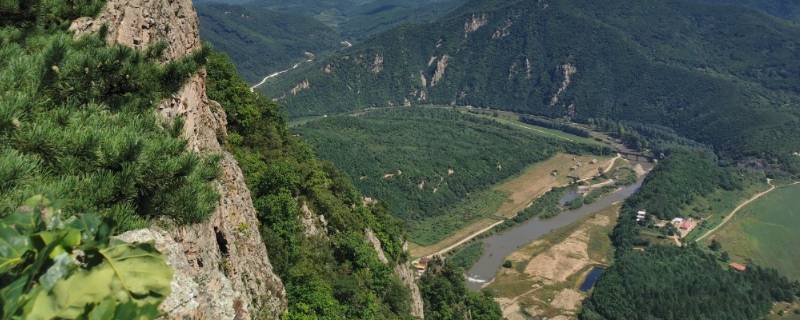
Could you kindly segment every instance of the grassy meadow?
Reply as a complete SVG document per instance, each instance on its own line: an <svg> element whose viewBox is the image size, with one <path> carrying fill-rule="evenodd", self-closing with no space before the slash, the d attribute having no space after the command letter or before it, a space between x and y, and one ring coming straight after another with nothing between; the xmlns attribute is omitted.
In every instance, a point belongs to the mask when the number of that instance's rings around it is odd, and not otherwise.
<svg viewBox="0 0 800 320"><path fill-rule="evenodd" d="M743 209L725 226L719 230L715 235L703 241L709 242L713 238L721 243L722 249L729 252L732 261L743 262L750 260L760 265L772 267L794 280L800 279L800 257L795 250L787 250L787 248L800 248L800 233L795 229L800 223L800 185L792 185L777 189Z"/></svg>

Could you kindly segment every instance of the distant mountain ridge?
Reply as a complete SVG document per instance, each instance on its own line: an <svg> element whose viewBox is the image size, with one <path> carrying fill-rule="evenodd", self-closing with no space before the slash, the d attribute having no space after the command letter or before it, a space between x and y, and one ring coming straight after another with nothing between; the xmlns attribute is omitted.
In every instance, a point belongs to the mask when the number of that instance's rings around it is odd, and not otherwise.
<svg viewBox="0 0 800 320"><path fill-rule="evenodd" d="M338 49L341 45L342 38L338 32L310 17L286 13L280 13L258 6L246 6L215 3L199 3L195 5L200 21L200 32L203 40L211 42L215 48L228 54L235 62L240 73L250 82L257 82L267 74L282 70L299 61L307 59L305 52L317 54Z"/></svg>
<svg viewBox="0 0 800 320"><path fill-rule="evenodd" d="M469 3L431 24L401 27L382 34L320 63L286 75L264 91L282 101L293 116L330 114L368 107L430 103L484 106L557 117L566 116L575 119L606 118L658 124L671 127L690 138L712 145L722 154L733 158L760 157L769 162L780 162L796 172L800 169L800 158L793 155L800 150L800 80L795 75L800 72L800 26L742 7L712 5L680 0L606 1L571 0L505 1L477 0Z"/></svg>
<svg viewBox="0 0 800 320"><path fill-rule="evenodd" d="M350 45L344 42L354 43L380 32L404 23L428 22L456 8L464 0L350 0L336 1L314 0L287 1L267 0L220 0L212 1L194 0L201 22L201 35L204 40L212 43L215 47L231 56L241 74L250 82L257 82L267 75L286 69L295 63L307 59L305 52L323 55Z"/></svg>

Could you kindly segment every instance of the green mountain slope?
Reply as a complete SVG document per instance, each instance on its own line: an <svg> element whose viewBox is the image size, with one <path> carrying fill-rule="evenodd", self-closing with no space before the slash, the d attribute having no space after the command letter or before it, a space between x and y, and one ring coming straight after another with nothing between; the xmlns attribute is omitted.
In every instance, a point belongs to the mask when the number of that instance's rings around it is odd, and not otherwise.
<svg viewBox="0 0 800 320"><path fill-rule="evenodd" d="M323 0L307 0L293 1L271 0L254 0L252 4L269 8L284 13L310 16L340 31L345 36L352 39L359 40L404 23L427 22L439 17L463 4L466 0L341 0L337 1Z"/></svg>
<svg viewBox="0 0 800 320"><path fill-rule="evenodd" d="M297 62L308 59L306 52L316 54L328 52L339 48L341 39L338 32L309 17L277 12L258 6L244 6L211 3L195 5L199 17L201 37L214 45L216 49L225 52L236 62L237 68L244 78L251 82L256 82L267 75L287 68Z"/></svg>
<svg viewBox="0 0 800 320"><path fill-rule="evenodd" d="M620 119L668 126L691 138L712 145L725 155L736 157L757 156L773 161L780 160L794 170L800 169L800 160L791 154L800 150L800 120L797 106L800 100L800 79L792 75L800 71L800 27L746 8L699 4L686 1L571 1L473 1L432 24L402 27L389 31L314 66L286 75L265 89L269 95L282 99L293 116L334 113L367 107L419 103L434 103L485 106L551 116L568 116L574 119L603 118Z"/></svg>
<svg viewBox="0 0 800 320"><path fill-rule="evenodd" d="M735 5L747 7L763 11L769 14L779 17L800 22L800 2L789 0L696 0L701 3Z"/></svg>

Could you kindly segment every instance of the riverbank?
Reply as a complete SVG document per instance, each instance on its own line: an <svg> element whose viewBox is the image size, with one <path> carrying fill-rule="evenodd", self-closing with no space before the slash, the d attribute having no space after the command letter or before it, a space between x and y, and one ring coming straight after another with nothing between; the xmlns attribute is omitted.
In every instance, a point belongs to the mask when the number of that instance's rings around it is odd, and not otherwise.
<svg viewBox="0 0 800 320"><path fill-rule="evenodd" d="M616 204L549 233L539 239L516 250L504 259L506 264L511 266L499 269L495 278L484 290L491 292L501 306L505 319L524 320L531 316L553 318L562 317L573 318L587 292L579 290L589 272L597 266L605 266L611 262L613 255L613 247L607 235L612 230L618 215L621 204Z"/></svg>
<svg viewBox="0 0 800 320"><path fill-rule="evenodd" d="M577 177L582 181L587 181L595 177L601 170L610 170L620 157L579 156L566 154L558 154L545 161L531 165L519 175L496 185L491 189L508 195L504 203L497 209L493 217L481 219L468 225L444 239L432 245L422 246L412 243L409 248L412 258L417 258L436 255L442 255L492 229L496 226L513 217L528 206L536 199L553 188L565 186L573 182L572 176Z"/></svg>

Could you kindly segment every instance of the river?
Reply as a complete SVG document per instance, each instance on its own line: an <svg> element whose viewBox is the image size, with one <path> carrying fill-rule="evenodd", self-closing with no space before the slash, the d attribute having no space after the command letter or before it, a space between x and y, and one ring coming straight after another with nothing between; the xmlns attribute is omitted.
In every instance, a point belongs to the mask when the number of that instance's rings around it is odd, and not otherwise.
<svg viewBox="0 0 800 320"><path fill-rule="evenodd" d="M522 247L559 228L575 222L584 217L607 208L615 203L623 201L635 193L640 187L646 175L642 175L638 178L636 183L619 189L612 193L602 197L592 204L585 205L578 209L565 211L555 217L548 219L533 218L519 225L480 240L484 246L483 254L467 273L468 287L474 290L480 289L484 284L491 282L507 256Z"/></svg>

